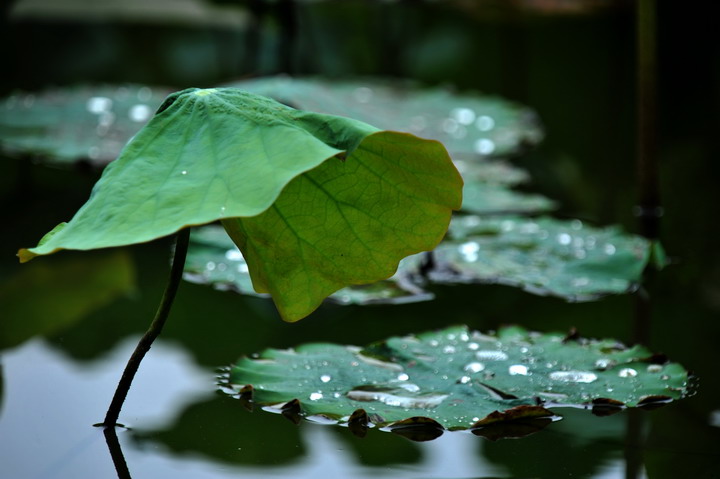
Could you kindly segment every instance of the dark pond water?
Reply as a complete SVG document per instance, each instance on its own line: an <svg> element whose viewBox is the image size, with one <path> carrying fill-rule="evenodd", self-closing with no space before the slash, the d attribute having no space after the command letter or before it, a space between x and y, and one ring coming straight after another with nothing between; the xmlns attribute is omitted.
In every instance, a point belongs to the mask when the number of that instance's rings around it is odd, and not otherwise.
<svg viewBox="0 0 720 479"><path fill-rule="evenodd" d="M718 369L720 326L720 279L717 146L720 57L709 14L660 3L660 152L663 201L662 240L674 264L648 281L646 294L611 297L594 303L572 304L502 286L436 287L434 302L393 306L345 307L327 305L301 323L283 324L270 303L183 283L165 332L144 361L122 412L118 438L133 478L325 477L362 478L720 478L720 375ZM649 347L684 365L701 379L697 395L653 411L629 411L603 418L582 410L558 410L564 419L525 439L493 441L460 432L444 434L436 440L420 444L390 433L372 431L362 440L345 429L306 423L295 425L278 415L246 411L239 402L216 391L216 370L247 354L269 347L281 348L312 341L364 344L385 337L459 324L486 331L511 322L539 331L566 331L575 326L586 337L613 337L632 343L639 316L651 319L642 329ZM562 202L560 214L601 224L618 223L634 230L634 102L632 12L621 9L590 16L536 17L521 21L469 15L451 6L388 7L382 23L392 34L353 45L339 40L354 32L364 39L360 18L378 19L378 12L355 2L338 11L332 1L304 11L306 21L316 20L314 44L304 32L296 67L304 72L330 74L400 74L432 82L447 81L507 96L536 108L547 127L547 139L539 149L514 161L534 174L532 189ZM97 174L52 169L20 159L0 158L0 195L4 223L0 237L0 295L15 308L0 312L2 350L0 354L0 478L109 478L118 476L101 430L91 426L101 420L127 357L149 322L161 294L167 271L169 241L129 248L109 260L105 252L84 254L65 253L20 267L13 257L18 247L30 245L85 201ZM2 90L87 81L135 81L183 86L212 84L247 73L247 63L230 61L245 38L224 26L174 26L153 32L147 24L97 23L97 18L61 22L54 18L5 18L3 53L10 61L9 73L2 81ZM51 271L59 272L39 288L17 288L23 271L42 262L48 269L35 271L36 285ZM108 262L107 276L77 281L98 262ZM129 275L136 281L118 281L113 293L103 297L95 287ZM278 70L264 56L252 72L273 73ZM325 45L317 55L310 54L316 44ZM381 58L377 51L390 51L400 52Z"/></svg>

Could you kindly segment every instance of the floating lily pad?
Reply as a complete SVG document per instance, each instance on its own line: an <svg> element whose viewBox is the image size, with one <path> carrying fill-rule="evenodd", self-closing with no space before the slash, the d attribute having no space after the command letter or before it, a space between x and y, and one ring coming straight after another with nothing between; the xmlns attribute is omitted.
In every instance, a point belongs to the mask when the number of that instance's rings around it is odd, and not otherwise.
<svg viewBox="0 0 720 479"><path fill-rule="evenodd" d="M435 258L438 268L429 274L432 281L444 283L471 282L499 283L522 287L530 292L553 295L576 301L597 299L598 295L631 292L641 279L642 273L650 257L650 244L643 238L622 233L617 227L596 228L584 224L578 220L566 221L548 218L457 216L452 220L449 236L435 251Z"/></svg>
<svg viewBox="0 0 720 479"><path fill-rule="evenodd" d="M193 283L210 285L220 290L228 290L243 294L269 298L268 294L257 293L253 288L248 266L241 252L229 237L221 226L210 225L193 229L184 272L184 279ZM425 291L410 280L407 276L415 271L421 260L418 254L400 260L397 273L389 279L366 285L359 285L343 288L329 296L329 300L342 304L355 304L402 303L430 300L434 295Z"/></svg>
<svg viewBox="0 0 720 479"><path fill-rule="evenodd" d="M480 215L513 214L535 214L548 212L556 208L555 202L541 195L519 192L502 185L478 181L466 181L463 190L463 199L462 210L466 212Z"/></svg>
<svg viewBox="0 0 720 479"><path fill-rule="evenodd" d="M407 81L374 80L334 81L311 78L271 77L233 83L232 86L275 98L279 101L303 109L350 117L361 120L385 129L409 132L424 138L439 140L444 144L454 159L512 155L543 140L543 132L535 113L530 109L500 98L472 93L458 93L448 88L437 87L423 88Z"/></svg>
<svg viewBox="0 0 720 479"><path fill-rule="evenodd" d="M131 137L139 131L149 120L170 91L165 89L134 85L83 86L51 89L36 93L18 92L0 101L0 147L9 154L32 155L43 161L59 165L70 165L78 161L87 161L102 165L114 160Z"/></svg>
<svg viewBox="0 0 720 479"><path fill-rule="evenodd" d="M308 315L329 295L350 284L368 284L393 276L401 258L434 248L446 233L452 210L460 208L462 180L441 144L404 133L385 131L351 119L296 110L266 98L233 88L215 89L189 89L169 95L150 122L131 141L117 160L106 167L90 198L68 223L62 223L43 237L35 248L21 249L18 254L22 262L64 249L87 250L151 241L187 227L219 221L244 254L255 291L270 293L283 319L294 321Z"/></svg>
<svg viewBox="0 0 720 479"><path fill-rule="evenodd" d="M470 160L454 160L456 167L466 182L481 182L495 185L512 186L527 183L530 179L529 173L525 170L517 167L505 160L499 159L474 159Z"/></svg>
<svg viewBox="0 0 720 479"><path fill-rule="evenodd" d="M580 406L591 408L598 404L610 404L618 408L658 404L681 398L688 394L688 373L679 364L671 363L640 346L627 348L613 340L589 340L557 334L532 333L516 327L502 329L496 334L483 334L460 326L414 336L394 337L364 348L323 343L309 344L286 350L268 349L257 355L241 359L228 373L226 385L240 392L245 401L291 417L318 416L355 427L360 424L406 428L413 426L423 430L440 428L451 429L476 429L498 424L552 416L546 408L558 406Z"/></svg>

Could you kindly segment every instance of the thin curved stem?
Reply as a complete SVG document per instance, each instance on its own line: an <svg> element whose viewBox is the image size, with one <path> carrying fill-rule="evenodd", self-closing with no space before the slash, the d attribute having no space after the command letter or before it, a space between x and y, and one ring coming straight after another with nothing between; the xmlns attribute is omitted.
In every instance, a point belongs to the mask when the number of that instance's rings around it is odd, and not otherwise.
<svg viewBox="0 0 720 479"><path fill-rule="evenodd" d="M132 479L119 442L115 428L105 428L103 431L109 451L119 479Z"/></svg>
<svg viewBox="0 0 720 479"><path fill-rule="evenodd" d="M178 232L170 276L160 304L153 320L149 328L138 343L126 366L102 424L106 428L116 426L119 414L132 382L142 360L161 331L167 319L182 277L189 241L189 228L184 228Z"/></svg>

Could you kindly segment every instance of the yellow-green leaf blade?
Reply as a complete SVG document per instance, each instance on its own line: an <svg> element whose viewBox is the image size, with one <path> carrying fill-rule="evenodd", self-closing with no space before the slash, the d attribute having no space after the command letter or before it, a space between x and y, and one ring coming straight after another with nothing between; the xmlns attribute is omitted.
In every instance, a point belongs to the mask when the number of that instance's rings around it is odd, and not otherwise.
<svg viewBox="0 0 720 479"><path fill-rule="evenodd" d="M400 259L414 253L433 249L445 234L452 210L460 207L462 181L442 146L437 142L418 139L411 135L391 132L380 132L367 137L346 160L333 159L293 180L270 209L257 217L225 220L223 225L244 254L257 292L270 292L284 320L294 321L310 314L328 295L349 284L365 284L387 278L395 272Z"/></svg>

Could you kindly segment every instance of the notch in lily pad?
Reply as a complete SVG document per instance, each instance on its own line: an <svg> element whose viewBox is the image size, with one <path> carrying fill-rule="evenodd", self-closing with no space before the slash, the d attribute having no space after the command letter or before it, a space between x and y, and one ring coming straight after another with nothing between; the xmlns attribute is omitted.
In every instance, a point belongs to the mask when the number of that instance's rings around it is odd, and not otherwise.
<svg viewBox="0 0 720 479"><path fill-rule="evenodd" d="M66 249L88 250L140 243L179 233L169 285L152 326L138 345L137 355L141 360L165 322L182 274L190 227L220 221L247 261L254 290L271 295L283 319L294 322L314 311L326 296L349 284L369 284L392 276L403 257L435 248L446 232L452 211L461 208L462 180L442 144L403 133L382 130L351 119L296 110L270 99L232 88L201 89L193 88L170 94L154 116L104 171L89 199L69 222L58 225L34 247L18 251L21 262ZM113 426L140 360L129 364L103 425Z"/></svg>
<svg viewBox="0 0 720 479"><path fill-rule="evenodd" d="M593 340L578 337L566 342L566 335L534 333L518 327L504 328L495 333L485 334L460 326L421 334L391 338L362 347L320 343L308 344L285 350L267 349L256 356L243 358L221 379L226 391L247 391L248 385L253 385L253 403L273 412L282 412L288 403L302 416L324 416L363 434L365 427L375 427L405 434L417 440L427 440L445 430L468 430L491 439L518 437L538 430L557 419L552 410L559 407L581 407L597 412L604 407L619 409L663 404L692 394L692 378L678 363L656 361L658 357L642 346L626 347L613 339Z"/></svg>

